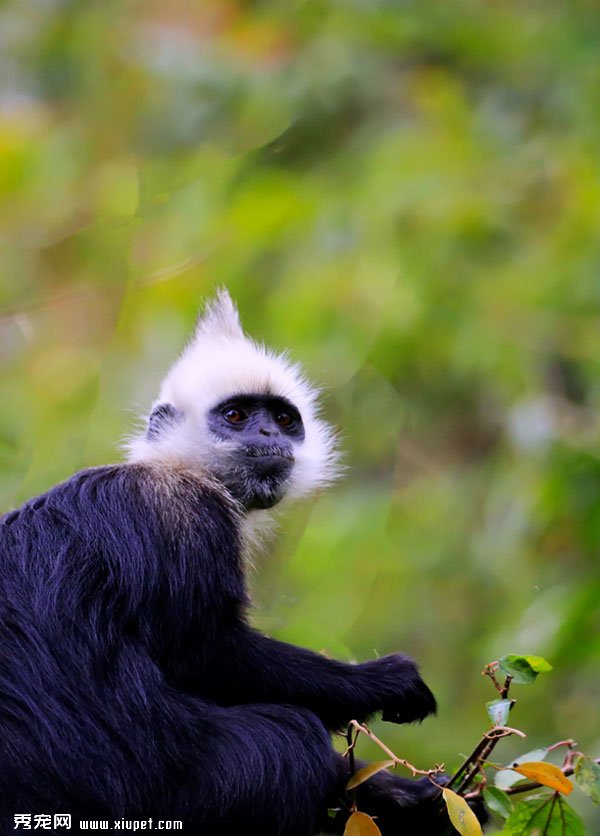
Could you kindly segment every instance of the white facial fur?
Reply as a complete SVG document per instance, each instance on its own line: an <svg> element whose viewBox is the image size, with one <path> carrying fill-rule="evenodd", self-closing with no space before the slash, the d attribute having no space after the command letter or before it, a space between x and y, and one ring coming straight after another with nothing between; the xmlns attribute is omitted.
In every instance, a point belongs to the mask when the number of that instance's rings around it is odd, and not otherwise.
<svg viewBox="0 0 600 836"><path fill-rule="evenodd" d="M163 429L157 438L147 439L145 432L130 439L127 445L129 461L182 466L210 474L218 457L231 450L231 442L218 440L208 429L207 417L211 409L229 397L246 394L279 396L287 399L299 410L304 424L305 439L295 447L295 463L285 496L292 498L304 496L332 481L338 472L335 436L330 427L318 417L317 392L307 381L300 369L284 355L279 355L247 337L242 330L237 310L226 290L220 290L214 300L208 303L190 342L163 381L156 404L169 403L182 413L181 420Z"/></svg>

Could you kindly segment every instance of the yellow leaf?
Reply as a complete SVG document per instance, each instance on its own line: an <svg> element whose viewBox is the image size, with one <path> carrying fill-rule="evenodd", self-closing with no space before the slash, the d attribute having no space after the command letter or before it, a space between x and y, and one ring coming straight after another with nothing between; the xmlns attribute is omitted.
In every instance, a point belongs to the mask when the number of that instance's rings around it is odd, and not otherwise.
<svg viewBox="0 0 600 836"><path fill-rule="evenodd" d="M558 767L552 764L541 762L525 762L511 768L516 772L538 783L560 792L565 795L569 795L573 789L573 784L563 773Z"/></svg>
<svg viewBox="0 0 600 836"><path fill-rule="evenodd" d="M482 836L482 830L479 821L464 799L456 793L444 787L443 795L448 811L449 817L456 830L463 836Z"/></svg>
<svg viewBox="0 0 600 836"><path fill-rule="evenodd" d="M359 812L354 812L348 819L344 832L344 836L381 836L381 832L371 817L366 814Z"/></svg>
<svg viewBox="0 0 600 836"><path fill-rule="evenodd" d="M357 771L350 779L346 786L346 790L351 790L364 782L377 773L394 765L396 761L390 760L385 760L371 763Z"/></svg>

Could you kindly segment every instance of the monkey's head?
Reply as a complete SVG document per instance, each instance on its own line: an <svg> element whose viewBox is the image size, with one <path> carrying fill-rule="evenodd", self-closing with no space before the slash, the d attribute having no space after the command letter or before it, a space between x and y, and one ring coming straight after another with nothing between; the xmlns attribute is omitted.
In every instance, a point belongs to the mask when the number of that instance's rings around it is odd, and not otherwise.
<svg viewBox="0 0 600 836"><path fill-rule="evenodd" d="M305 495L335 479L337 456L334 433L319 417L315 389L309 385L299 368L284 355L279 355L250 339L243 332L237 311L227 292L223 290L207 306L188 345L165 378L148 420L146 432L129 443L130 461L153 462L196 469L216 479L248 510L271 508L286 496L294 498Z"/></svg>

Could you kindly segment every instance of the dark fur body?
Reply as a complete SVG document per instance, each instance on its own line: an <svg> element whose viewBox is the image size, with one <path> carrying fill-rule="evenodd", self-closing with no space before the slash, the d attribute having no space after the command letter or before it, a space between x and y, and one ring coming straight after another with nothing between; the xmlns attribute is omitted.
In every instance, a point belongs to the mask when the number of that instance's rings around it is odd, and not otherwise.
<svg viewBox="0 0 600 836"><path fill-rule="evenodd" d="M398 655L350 666L266 637L248 627L245 615L247 605L238 508L223 490L187 471L132 464L86 470L2 518L0 529L0 834L14 832L14 813L71 813L74 818L144 818L183 819L187 832L210 836L311 836L320 826L333 831L340 826L325 816L326 807L344 795L348 764L332 750L329 731L381 709L404 722L422 718L436 706L410 659ZM408 781L383 773L361 787L360 808L378 815L384 833L442 833L447 825L439 812L439 794L429 782Z"/></svg>

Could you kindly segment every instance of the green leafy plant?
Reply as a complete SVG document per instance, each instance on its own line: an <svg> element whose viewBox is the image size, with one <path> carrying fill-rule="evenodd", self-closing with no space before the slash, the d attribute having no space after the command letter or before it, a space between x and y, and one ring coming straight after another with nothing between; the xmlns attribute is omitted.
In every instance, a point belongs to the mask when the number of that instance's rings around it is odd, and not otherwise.
<svg viewBox="0 0 600 836"><path fill-rule="evenodd" d="M424 775L439 786L441 798L445 802L452 828L463 836L480 836L482 828L472 808L483 804L501 828L499 836L584 836L584 826L580 817L567 800L576 785L596 803L600 804L600 764L578 750L574 739L562 740L546 747L527 752L505 765L489 759L499 742L509 736L526 737L525 732L508 724L508 718L517 701L509 694L513 685L531 685L540 674L552 671L551 665L539 656L510 654L486 665L483 674L488 677L499 696L486 704L492 727L486 730L473 750L448 780L443 775L443 764L424 770L399 757L364 724L352 721L347 731L348 749L352 776L347 786L350 812L344 836L375 836L380 833L376 820L358 809L355 788L382 770L402 767L408 769L413 776ZM360 734L366 735L386 753L386 759L354 771L354 748ZM547 761L549 754L561 751L565 752L561 765L556 765Z"/></svg>

